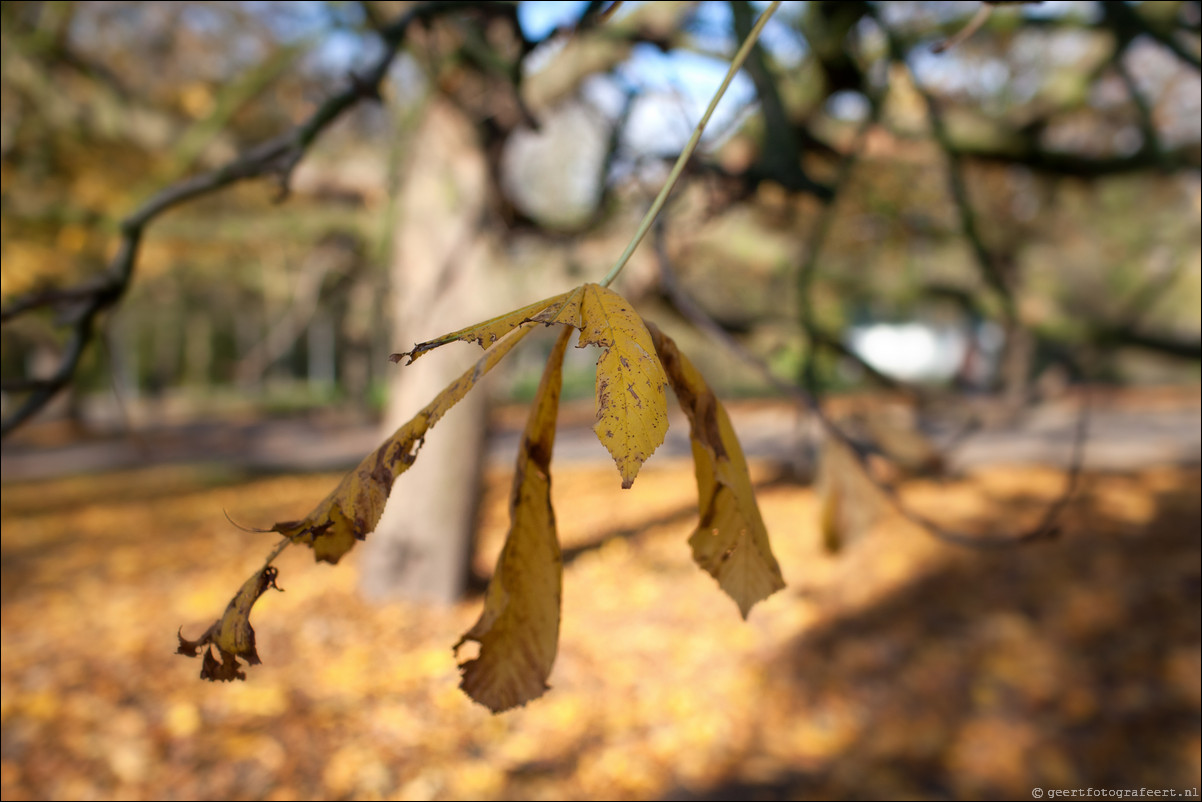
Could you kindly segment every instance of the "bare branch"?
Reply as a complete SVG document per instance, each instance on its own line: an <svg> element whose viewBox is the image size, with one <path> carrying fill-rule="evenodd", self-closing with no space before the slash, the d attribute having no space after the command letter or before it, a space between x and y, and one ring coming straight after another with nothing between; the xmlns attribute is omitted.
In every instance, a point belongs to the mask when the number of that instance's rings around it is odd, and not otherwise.
<svg viewBox="0 0 1202 802"><path fill-rule="evenodd" d="M1159 158L1144 148L1131 154L1109 157L1085 157L1074 154L1041 150L1032 140L1010 148L996 148L951 142L951 151L962 157L989 162L1020 165L1040 174L1085 179L1096 179L1139 172L1157 168L1172 170L1202 170L1202 152L1196 143L1163 150Z"/></svg>
<svg viewBox="0 0 1202 802"><path fill-rule="evenodd" d="M1093 339L1095 344L1108 347L1121 346L1135 347L1158 352L1165 355L1194 361L1202 360L1202 340L1178 338L1141 332L1129 326L1120 325L1098 329L1094 334Z"/></svg>
<svg viewBox="0 0 1202 802"><path fill-rule="evenodd" d="M981 6L969 21L956 33L931 47L931 52L938 54L946 51L958 45L966 40L979 30L989 20L995 7L1003 5L1021 5L1040 4L1043 0L984 0Z"/></svg>

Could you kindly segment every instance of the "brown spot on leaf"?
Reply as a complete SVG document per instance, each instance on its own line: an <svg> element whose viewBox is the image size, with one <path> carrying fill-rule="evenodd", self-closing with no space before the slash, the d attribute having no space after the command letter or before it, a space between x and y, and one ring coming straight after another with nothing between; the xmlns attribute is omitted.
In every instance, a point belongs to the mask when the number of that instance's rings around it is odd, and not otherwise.
<svg viewBox="0 0 1202 802"><path fill-rule="evenodd" d="M727 414L701 375L677 348L675 343L652 324L648 327L657 352L680 404L689 419L699 497L700 521L690 540L695 562L718 580L719 584L734 600L745 618L753 605L785 586L756 502L745 460Z"/></svg>

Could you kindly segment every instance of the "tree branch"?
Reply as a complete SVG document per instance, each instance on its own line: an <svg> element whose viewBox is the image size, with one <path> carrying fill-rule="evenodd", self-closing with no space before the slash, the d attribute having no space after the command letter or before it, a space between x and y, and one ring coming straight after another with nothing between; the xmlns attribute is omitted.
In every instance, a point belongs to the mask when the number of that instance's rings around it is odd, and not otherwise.
<svg viewBox="0 0 1202 802"><path fill-rule="evenodd" d="M1106 20L1118 36L1129 41L1140 35L1146 35L1167 49L1181 61L1196 70L1202 70L1202 61L1199 56L1186 50L1174 39L1172 35L1152 26L1133 8L1122 2L1104 2L1099 4Z"/></svg>
<svg viewBox="0 0 1202 802"><path fill-rule="evenodd" d="M1135 347L1153 351L1169 356L1190 360L1202 360L1202 340L1196 339L1173 338L1169 336L1143 333L1128 326L1111 326L1097 329L1093 335L1093 344L1112 348L1118 346Z"/></svg>
<svg viewBox="0 0 1202 802"><path fill-rule="evenodd" d="M1062 177L1095 179L1144 171L1159 168L1170 170L1202 170L1202 151L1196 144L1163 150L1159 157L1143 148L1130 155L1097 158L1042 150L1032 142L1010 149L992 149L973 145L950 142L951 151L960 156L981 161L1023 166L1037 173Z"/></svg>

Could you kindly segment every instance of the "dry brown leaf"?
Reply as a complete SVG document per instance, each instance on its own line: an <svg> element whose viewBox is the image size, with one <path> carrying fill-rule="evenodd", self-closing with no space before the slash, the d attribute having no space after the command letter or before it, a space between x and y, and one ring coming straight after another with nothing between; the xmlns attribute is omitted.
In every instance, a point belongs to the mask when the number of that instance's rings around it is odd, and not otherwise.
<svg viewBox="0 0 1202 802"><path fill-rule="evenodd" d="M408 356L410 360L405 364L410 364L425 353L454 341L476 342L481 348L487 349L513 329L530 320L539 313L550 308L556 308L570 295L570 291L531 304L429 341L417 344L411 351L390 355L392 362L398 362L403 357Z"/></svg>
<svg viewBox="0 0 1202 802"><path fill-rule="evenodd" d="M254 604L269 587L281 590L276 584L277 570L271 566L265 566L247 580L229 604L221 619L215 622L196 641L191 641L178 634L179 644L177 653L196 658L200 649L205 648L200 678L215 681L245 680L245 676L237 659L241 656L249 665L256 665L260 663L255 644L255 633L249 622L249 616ZM217 649L221 659L219 663L212 649Z"/></svg>
<svg viewBox="0 0 1202 802"><path fill-rule="evenodd" d="M487 592L484 610L475 625L455 645L456 652L468 639L481 644L478 657L461 664L461 688L474 700L496 713L518 706L542 695L556 655L559 626L563 568L550 495L550 466L562 377L562 362L571 330L564 327L549 358L528 422L518 458L510 504L510 529Z"/></svg>
<svg viewBox="0 0 1202 802"><path fill-rule="evenodd" d="M643 320L620 295L596 284L585 284L576 289L557 308L549 308L532 319L538 322L567 324L581 330L578 346L596 345L605 349L597 363L596 398L597 420L593 430L614 458L626 489L631 486L641 466L662 443L668 428L666 405L666 379Z"/></svg>
<svg viewBox="0 0 1202 802"><path fill-rule="evenodd" d="M652 324L648 325L654 345L674 391L690 422L690 432L699 496L700 521L690 540L695 562L718 580L721 588L734 600L745 619L753 605L784 587L784 581L770 545L766 529L757 504L746 462L727 413L697 370L677 348L675 343Z"/></svg>
<svg viewBox="0 0 1202 802"><path fill-rule="evenodd" d="M495 366L533 327L526 326L501 339L480 358L475 365L458 378L347 475L328 497L324 500L303 520L276 523L272 529L288 537L294 542L311 546L317 560L335 563L360 540L373 530L379 520L395 479L413 464L427 431L453 406L469 392L479 379Z"/></svg>

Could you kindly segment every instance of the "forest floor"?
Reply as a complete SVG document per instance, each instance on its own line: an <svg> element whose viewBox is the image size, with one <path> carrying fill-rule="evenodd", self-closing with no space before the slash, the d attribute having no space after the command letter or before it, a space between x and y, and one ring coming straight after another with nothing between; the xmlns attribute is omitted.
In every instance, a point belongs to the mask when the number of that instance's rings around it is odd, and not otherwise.
<svg viewBox="0 0 1202 802"><path fill-rule="evenodd" d="M554 463L554 495L566 557L559 655L545 697L496 717L462 695L452 645L480 614L479 595L451 608L366 603L355 593L357 549L339 566L318 565L298 548L283 553L279 585L254 610L261 666L251 667L245 683L211 684L198 681L199 663L174 654L177 628L194 637L223 610L231 595L260 564L273 536L236 530L225 518L261 525L302 515L340 479L338 471L269 476L254 466L166 459L152 466L14 480L19 459L72 446L34 436L5 450L0 520L2 624L0 794L6 800L55 798L204 799L256 798L553 799L1031 798L1033 789L1146 789L1198 794L1202 769L1202 531L1196 389L1182 397L1110 398L1096 410L1083 482L1056 539L989 551L950 545L887 512L838 555L821 548L816 496L770 455L770 414L752 404L742 409L761 507L788 587L753 609L748 621L690 559L686 541L696 523L696 489L690 461L671 447L651 460L629 491L621 491L615 468L584 457ZM906 481L900 492L915 508L946 525L973 533L1003 535L1035 522L1065 486L1063 437L1033 437L1028 460L1006 449L1018 436L985 432L997 442L979 461L961 456L952 479ZM487 576L504 537L510 473L498 455L488 469L476 569ZM1063 409L1022 424L1059 430ZM1152 420L1130 436L1112 422ZM764 447L757 446L756 415L764 415ZM502 419L496 449L513 426Z"/></svg>

